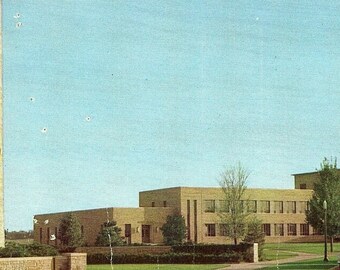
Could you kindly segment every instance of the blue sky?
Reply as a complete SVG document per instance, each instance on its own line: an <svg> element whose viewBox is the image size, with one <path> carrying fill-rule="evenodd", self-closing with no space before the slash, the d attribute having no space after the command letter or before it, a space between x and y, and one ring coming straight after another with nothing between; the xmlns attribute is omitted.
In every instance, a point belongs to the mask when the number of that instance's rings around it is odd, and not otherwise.
<svg viewBox="0 0 340 270"><path fill-rule="evenodd" d="M293 178L290 174L316 170L323 157L339 156L340 148L340 73L340 5L338 1L98 1L37 1L3 1L4 152L5 174L5 227L10 230L31 229L33 214L112 206L131 207L138 206L138 191L175 186L218 186L218 178L223 169L240 161L251 172L247 187L293 188Z"/></svg>

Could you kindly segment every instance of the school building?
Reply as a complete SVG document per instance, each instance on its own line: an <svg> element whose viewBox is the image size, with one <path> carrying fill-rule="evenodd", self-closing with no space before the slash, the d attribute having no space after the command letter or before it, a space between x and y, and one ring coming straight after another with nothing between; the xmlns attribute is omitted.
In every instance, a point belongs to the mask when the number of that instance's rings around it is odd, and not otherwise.
<svg viewBox="0 0 340 270"><path fill-rule="evenodd" d="M91 246L95 244L96 238L104 223L113 219L122 230L122 235L127 243L143 243L158 244L163 242L162 232L160 229L165 222L168 215L181 214L185 219L187 230L187 240L197 243L231 243L232 240L226 237L227 225L222 222L220 213L227 212L225 199L221 188L183 187L174 187L162 189L139 192L139 208L106 208L76 211L72 211L78 218L81 224L82 232L85 238L86 245ZM247 211L261 219L266 242L298 242L321 241L322 237L305 221L305 211L308 207L308 202L312 195L313 184L318 180L318 173L311 173L295 174L295 189L247 189L244 197L248 199L247 206ZM34 218L34 240L44 244L59 245L58 230L60 221L68 212L37 215Z"/></svg>

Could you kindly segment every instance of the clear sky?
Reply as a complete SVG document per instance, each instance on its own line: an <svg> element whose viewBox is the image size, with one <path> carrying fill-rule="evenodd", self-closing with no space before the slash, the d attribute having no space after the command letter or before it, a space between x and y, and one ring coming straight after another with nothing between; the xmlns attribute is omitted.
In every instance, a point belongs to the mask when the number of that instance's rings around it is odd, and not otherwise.
<svg viewBox="0 0 340 270"><path fill-rule="evenodd" d="M340 1L137 1L3 0L4 159L5 169L5 227L10 230L31 229L33 214L104 207L138 207L138 191L176 186L218 186L218 178L223 169L240 161L251 172L247 187L293 188L293 173L310 172L318 168L323 157L340 156Z"/></svg>

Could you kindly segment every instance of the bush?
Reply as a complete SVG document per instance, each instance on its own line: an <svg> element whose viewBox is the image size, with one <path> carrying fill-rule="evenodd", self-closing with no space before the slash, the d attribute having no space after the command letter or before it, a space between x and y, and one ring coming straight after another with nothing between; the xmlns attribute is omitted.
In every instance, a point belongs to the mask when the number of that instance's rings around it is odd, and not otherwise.
<svg viewBox="0 0 340 270"><path fill-rule="evenodd" d="M172 251L175 253L192 253L211 254L215 254L234 253L232 252L239 253L246 253L248 252L252 245L248 244L231 245L203 244L199 244L197 245L182 245L172 246Z"/></svg>
<svg viewBox="0 0 340 270"><path fill-rule="evenodd" d="M123 254L114 254L112 258L114 264L153 264L157 263L166 264L203 264L226 263L239 263L242 259L242 255L234 252L235 253L213 254L209 254L181 253L168 253L159 255L149 254L144 255L140 254L139 255ZM88 254L87 259L88 264L106 264L110 262L110 254Z"/></svg>
<svg viewBox="0 0 340 270"><path fill-rule="evenodd" d="M57 250L53 247L52 246L44 245L36 243L30 244L21 244L10 242L6 242L5 246L4 248L0 248L0 257L4 258L13 257L25 257L46 256L54 256L58 254Z"/></svg>
<svg viewBox="0 0 340 270"><path fill-rule="evenodd" d="M10 242L6 242L5 247L0 249L0 257L25 257L29 256L25 245L17 244L19 243Z"/></svg>
<svg viewBox="0 0 340 270"><path fill-rule="evenodd" d="M26 246L26 247L30 256L54 256L58 255L58 251L53 246L40 244L38 243L34 243Z"/></svg>

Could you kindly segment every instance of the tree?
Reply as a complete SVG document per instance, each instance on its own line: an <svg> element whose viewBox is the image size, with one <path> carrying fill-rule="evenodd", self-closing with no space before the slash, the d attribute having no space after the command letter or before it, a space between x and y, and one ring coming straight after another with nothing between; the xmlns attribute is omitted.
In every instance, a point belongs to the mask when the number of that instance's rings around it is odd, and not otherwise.
<svg viewBox="0 0 340 270"><path fill-rule="evenodd" d="M84 242L84 238L82 232L81 225L78 219L74 214L70 213L71 214L66 214L61 220L59 230L58 237L60 240L63 248L71 251L75 249L77 247L82 246Z"/></svg>
<svg viewBox="0 0 340 270"><path fill-rule="evenodd" d="M234 240L234 244L237 245L239 239L243 237L246 232L246 228L247 218L249 214L247 210L249 200L245 198L246 185L246 181L249 175L248 171L239 163L235 166L232 166L224 171L221 175L220 185L222 189L224 195L225 201L226 206L222 206L227 210L219 214L223 223L227 225L228 228L225 233L228 236Z"/></svg>
<svg viewBox="0 0 340 270"><path fill-rule="evenodd" d="M259 218L254 217L248 221L247 228L247 232L244 239L243 240L244 243L251 244L258 243L258 252L259 258L261 261L263 254L263 246L265 242L265 235L262 229L262 222Z"/></svg>
<svg viewBox="0 0 340 270"><path fill-rule="evenodd" d="M122 229L117 226L115 221L110 221L105 223L104 223L101 230L98 235L96 241L96 246L114 246L123 245L123 239L120 235Z"/></svg>
<svg viewBox="0 0 340 270"><path fill-rule="evenodd" d="M165 244L170 245L182 244L186 236L186 229L185 220L183 216L179 215L174 215L170 216L171 215L167 216L166 222L161 228Z"/></svg>
<svg viewBox="0 0 340 270"><path fill-rule="evenodd" d="M306 221L310 224L316 229L323 233L325 228L324 218L325 216L325 210L323 206L323 202L326 201L327 203L327 233L331 240L331 252L333 252L333 241L334 237L339 233L340 223L340 176L339 172L337 168L337 164L336 159L334 162L329 160L325 158L321 164L321 168L318 172L319 175L318 180L314 185L314 191L312 197L309 202L309 209L306 210Z"/></svg>

